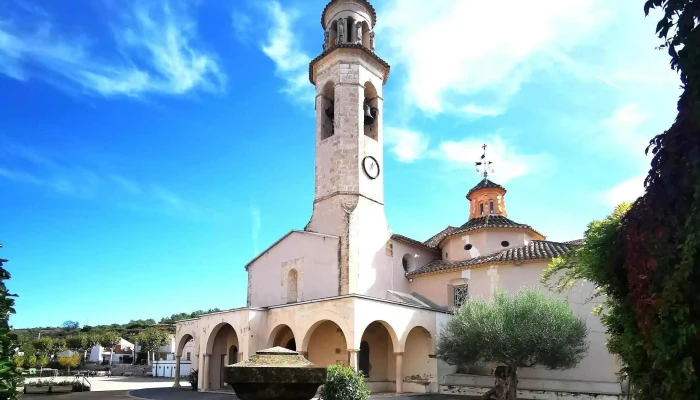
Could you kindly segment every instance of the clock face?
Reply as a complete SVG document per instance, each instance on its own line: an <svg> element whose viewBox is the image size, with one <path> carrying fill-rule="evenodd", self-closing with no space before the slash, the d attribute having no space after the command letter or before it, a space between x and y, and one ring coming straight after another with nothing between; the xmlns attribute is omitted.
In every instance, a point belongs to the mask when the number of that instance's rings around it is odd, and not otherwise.
<svg viewBox="0 0 700 400"><path fill-rule="evenodd" d="M374 157L370 156L366 156L363 160L362 164L365 172L370 179L376 179L380 173L380 169L379 165L377 161Z"/></svg>

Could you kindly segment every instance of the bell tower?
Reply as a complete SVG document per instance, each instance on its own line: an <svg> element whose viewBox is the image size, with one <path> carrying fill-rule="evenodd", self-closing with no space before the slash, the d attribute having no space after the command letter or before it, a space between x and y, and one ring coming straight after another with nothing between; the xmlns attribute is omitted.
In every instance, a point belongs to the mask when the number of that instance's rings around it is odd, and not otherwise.
<svg viewBox="0 0 700 400"><path fill-rule="evenodd" d="M388 77L390 66L374 53L375 35L373 29L377 19L375 9L367 0L331 0L322 12L321 23L324 33L323 52L309 64L309 79L316 88L316 120L315 193L312 217L305 230L339 236L341 248L339 254L340 273L338 295L355 293L384 298L391 284L392 264L391 233L384 211L384 189L382 88Z"/></svg>

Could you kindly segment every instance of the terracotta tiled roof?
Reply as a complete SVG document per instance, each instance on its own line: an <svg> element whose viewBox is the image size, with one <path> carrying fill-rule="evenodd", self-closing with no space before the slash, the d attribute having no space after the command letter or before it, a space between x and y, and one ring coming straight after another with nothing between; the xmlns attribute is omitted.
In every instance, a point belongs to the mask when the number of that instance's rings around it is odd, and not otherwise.
<svg viewBox="0 0 700 400"><path fill-rule="evenodd" d="M372 23L372 28L376 24L377 18L376 11L370 2L366 0L355 0L364 5L369 11L371 15ZM324 18L327 11L330 6L334 3L341 0L331 0L324 8L321 17L321 24L324 30L326 29Z"/></svg>
<svg viewBox="0 0 700 400"><path fill-rule="evenodd" d="M449 226L423 243L430 247L437 247L444 238L450 235L464 233L480 229L489 228L505 228L526 229L530 230L543 237L543 235L528 225L515 222L502 215L488 215L483 217L473 218L469 220L464 224L459 227L455 227Z"/></svg>
<svg viewBox="0 0 700 400"><path fill-rule="evenodd" d="M434 251L439 250L434 247L427 246L427 245L417 240L398 234L392 234L392 239L405 242L405 243L413 245L419 247L424 248L427 250Z"/></svg>
<svg viewBox="0 0 700 400"><path fill-rule="evenodd" d="M471 189L469 191L466 196L468 199L472 193L478 190L486 188L497 188L502 189L506 193L506 189L502 186L491 181L485 178L481 181Z"/></svg>
<svg viewBox="0 0 700 400"><path fill-rule="evenodd" d="M547 241L533 240L528 244L523 246L506 249L497 252L467 260L458 261L436 260L407 274L407 276L413 276L437 272L446 272L452 270L456 270L467 269L478 265L500 263L510 263L550 259L561 256L575 248L577 245L573 243L577 241L563 243Z"/></svg>
<svg viewBox="0 0 700 400"><path fill-rule="evenodd" d="M433 236L424 242L425 245L432 248L436 248L445 237L449 235L460 228L449 226L444 229Z"/></svg>
<svg viewBox="0 0 700 400"><path fill-rule="evenodd" d="M388 80L390 69L390 65L385 61L376 55L375 53L359 43L341 43L329 48L325 50L318 56L309 63L309 81L314 85L313 78L313 68L314 64L327 55L339 48L353 48L362 50L371 57L377 61L388 70L385 75L383 81L384 84Z"/></svg>

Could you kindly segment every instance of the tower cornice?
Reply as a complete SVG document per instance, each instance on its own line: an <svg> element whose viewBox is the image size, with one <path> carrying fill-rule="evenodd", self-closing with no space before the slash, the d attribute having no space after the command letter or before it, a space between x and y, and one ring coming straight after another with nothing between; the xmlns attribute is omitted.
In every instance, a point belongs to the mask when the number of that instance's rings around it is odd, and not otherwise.
<svg viewBox="0 0 700 400"><path fill-rule="evenodd" d="M377 17L376 11L370 2L366 0L331 0L325 7L322 13L321 18L321 25L325 31L327 27L325 21L326 15L329 10L334 4L339 3L343 1L353 1L358 3L366 7L369 12L371 16L371 26L372 28L376 25Z"/></svg>
<svg viewBox="0 0 700 400"><path fill-rule="evenodd" d="M314 65L335 51L341 49L351 49L360 50L383 66L386 70L382 79L384 84L387 82L391 68L389 64L378 56L372 51L368 49L361 44L357 43L341 43L343 44L338 44L324 51L309 63L309 81L313 84L315 84L314 79Z"/></svg>

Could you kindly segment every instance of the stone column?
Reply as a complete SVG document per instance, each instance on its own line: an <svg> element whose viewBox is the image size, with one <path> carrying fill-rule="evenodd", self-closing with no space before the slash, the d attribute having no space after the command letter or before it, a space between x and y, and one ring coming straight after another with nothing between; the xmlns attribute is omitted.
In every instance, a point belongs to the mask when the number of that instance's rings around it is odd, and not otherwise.
<svg viewBox="0 0 700 400"><path fill-rule="evenodd" d="M357 371L359 366L358 359L358 354L360 350L358 349L350 349L348 350L349 356L349 362L351 367L356 371Z"/></svg>
<svg viewBox="0 0 700 400"><path fill-rule="evenodd" d="M403 394L403 359L402 361L403 352L396 352L396 393L399 394Z"/></svg>
<svg viewBox="0 0 700 400"><path fill-rule="evenodd" d="M206 353L208 354L204 354L204 372L202 384L202 390L205 391L209 389L209 380L210 358L211 354Z"/></svg>
<svg viewBox="0 0 700 400"><path fill-rule="evenodd" d="M180 380L181 356L177 354L176 358L175 369L175 381L173 387L180 387Z"/></svg>
<svg viewBox="0 0 700 400"><path fill-rule="evenodd" d="M308 360L308 351L298 351L297 353L302 356Z"/></svg>

